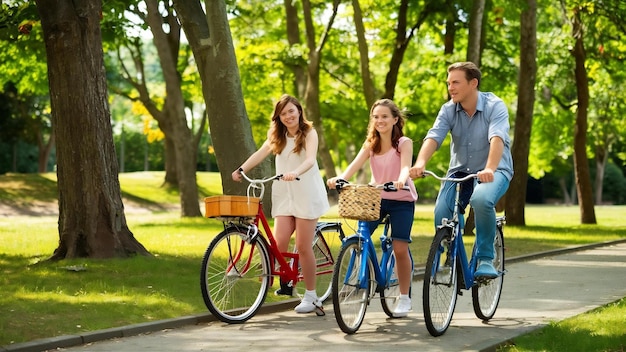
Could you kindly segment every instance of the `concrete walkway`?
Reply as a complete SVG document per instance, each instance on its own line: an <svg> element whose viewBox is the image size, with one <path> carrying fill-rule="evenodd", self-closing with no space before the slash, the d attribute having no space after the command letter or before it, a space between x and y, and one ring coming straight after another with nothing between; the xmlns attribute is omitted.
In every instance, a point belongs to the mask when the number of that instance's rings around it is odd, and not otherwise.
<svg viewBox="0 0 626 352"><path fill-rule="evenodd" d="M607 245L553 256L538 256L533 259L508 264L501 301L495 317L485 324L473 314L470 290L459 297L451 326L443 336L436 338L431 337L425 327L421 304L422 281L413 281L413 310L407 319L389 319L382 311L379 300L373 301L366 314L364 323L355 335L346 335L337 327L331 303L325 304L326 316L300 315L293 312L291 308L297 304L296 300L284 304L264 307L265 311L244 324L230 325L211 320L207 315L170 320L94 332L79 336L66 336L1 347L0 351L39 351L50 349L75 352L90 351L259 351L263 350L280 351L460 351L492 351L500 344L515 337L541 327L550 322L565 319L617 300L626 296L626 243L622 241Z"/></svg>

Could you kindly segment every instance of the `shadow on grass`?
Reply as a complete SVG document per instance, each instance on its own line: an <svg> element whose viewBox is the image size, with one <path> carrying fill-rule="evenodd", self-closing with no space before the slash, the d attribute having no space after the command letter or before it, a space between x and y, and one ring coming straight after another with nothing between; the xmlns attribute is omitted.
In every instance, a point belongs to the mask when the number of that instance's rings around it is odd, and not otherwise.
<svg viewBox="0 0 626 352"><path fill-rule="evenodd" d="M45 256L29 257L0 254L0 266L2 270L0 281L0 311L4 312L0 317L0 346L5 344L85 331L89 331L206 312L199 286L201 257L161 255L157 253L155 257L137 257L125 259L93 260L79 259L56 262L40 262Z"/></svg>

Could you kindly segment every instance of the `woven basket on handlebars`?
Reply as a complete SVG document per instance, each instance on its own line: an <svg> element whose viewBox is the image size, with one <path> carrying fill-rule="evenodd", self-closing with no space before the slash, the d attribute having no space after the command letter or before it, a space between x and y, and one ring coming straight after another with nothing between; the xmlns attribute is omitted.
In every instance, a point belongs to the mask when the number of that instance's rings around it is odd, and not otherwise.
<svg viewBox="0 0 626 352"><path fill-rule="evenodd" d="M339 210L339 215L345 218L358 220L371 221L379 219L380 215L381 195L380 196L381 191L373 186L365 185L355 185L351 184L343 186L339 194L339 202L338 206Z"/></svg>

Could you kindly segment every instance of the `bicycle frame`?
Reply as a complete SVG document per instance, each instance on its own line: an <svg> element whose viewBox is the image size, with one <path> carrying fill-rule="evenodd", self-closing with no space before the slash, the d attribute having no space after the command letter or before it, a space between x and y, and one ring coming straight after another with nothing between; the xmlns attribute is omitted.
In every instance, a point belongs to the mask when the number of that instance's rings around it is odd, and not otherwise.
<svg viewBox="0 0 626 352"><path fill-rule="evenodd" d="M382 251L382 255L379 263L375 247L371 238L371 234L365 222L359 221L356 234L348 237L346 241L351 238L358 238L361 245L362 250L359 255L362 259L369 258L372 260L374 268L374 278L377 283L378 287L377 291L386 285L388 273L387 272L388 265L384 265L391 259L392 249L390 243L386 243L387 239L388 219L384 219L384 230L380 237ZM361 264L359 268L359 281L358 286L363 289L367 289L369 284L368 275L368 260L361 260ZM350 261L350 268L353 268L353 263L356 258L352 257ZM346 275L346 280L351 275ZM347 280L344 284L348 284Z"/></svg>
<svg viewBox="0 0 626 352"><path fill-rule="evenodd" d="M269 249L271 256L270 264L272 272L272 276L280 275L282 277L294 283L298 281L298 270L293 268L298 268L299 254L292 252L279 252L277 243L272 233L271 228L262 208L263 205L262 200L259 204L259 208L254 221L248 227L255 227L257 232L259 221L261 224L266 236L270 243ZM281 270L276 270L276 264L278 264Z"/></svg>
<svg viewBox="0 0 626 352"><path fill-rule="evenodd" d="M501 295L504 270L504 244L502 228L504 217L496 217L496 231L494 239L494 246L498 276L494 278L475 277L477 258L477 246L473 246L470 259L463 241L464 218L460 208L460 191L463 183L477 176L473 174L460 178L440 177L429 171L424 170L424 174L432 176L438 180L454 182L455 193L452 219L443 218L438 226L429 250L423 287L423 304L425 323L430 334L435 337L443 335L450 325L456 304L458 295L462 294L461 289L472 291L472 305L476 316L484 321L491 319L495 313Z"/></svg>
<svg viewBox="0 0 626 352"><path fill-rule="evenodd" d="M247 196L257 196L261 199L258 205L257 213L253 221L248 224L248 233L252 233L249 240L253 240L259 233L259 224L260 224L269 243L270 265L272 277L279 276L288 282L294 284L299 281L299 274L298 270L299 262L299 254L296 252L280 252L267 218L263 210L263 197L265 189L264 182L267 182L280 179L281 175L277 175L273 177L263 180L254 180L249 178L245 173L241 172L241 175L250 183L247 192ZM336 226L333 224L322 224L321 227L316 228L316 232L327 226ZM323 273L332 273L333 267L329 266L331 268ZM254 191L259 189L258 196Z"/></svg>
<svg viewBox="0 0 626 352"><path fill-rule="evenodd" d="M452 236L451 241L452 245L451 252L452 256L456 262L452 266L453 270L460 269L461 273L463 288L467 290L471 288L475 284L474 275L476 264L476 253L477 249L474 245L469 259L467 253L463 239L464 225L464 221L463 214L460 213L460 198L461 184L466 180L476 177L475 173L455 180L455 199L454 203L453 216L451 220L446 218L442 219L442 224L437 226L438 229L448 227L452 229ZM504 217L496 217L496 226L500 228ZM442 181L449 179L437 177L433 172L424 172Z"/></svg>

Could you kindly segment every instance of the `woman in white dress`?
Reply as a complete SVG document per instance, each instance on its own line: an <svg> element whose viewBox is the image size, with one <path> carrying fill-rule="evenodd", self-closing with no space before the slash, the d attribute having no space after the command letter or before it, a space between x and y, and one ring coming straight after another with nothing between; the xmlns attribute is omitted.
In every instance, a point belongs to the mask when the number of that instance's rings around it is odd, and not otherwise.
<svg viewBox="0 0 626 352"><path fill-rule="evenodd" d="M242 177L239 170L247 172L261 162L272 153L275 155L276 173L282 175L281 182L274 183L272 187L272 216L274 220L274 236L281 252L287 252L291 235L296 231L296 242L306 291L300 304L295 307L297 313L308 313L322 308L315 289L315 261L312 245L315 229L318 220L329 208L326 189L317 163L318 135L311 122L304 117L302 106L297 99L289 95L283 95L276 105L266 140L261 147L246 160L232 175L233 180L241 181ZM290 284L281 280L281 288L275 293L292 296L293 290Z"/></svg>

